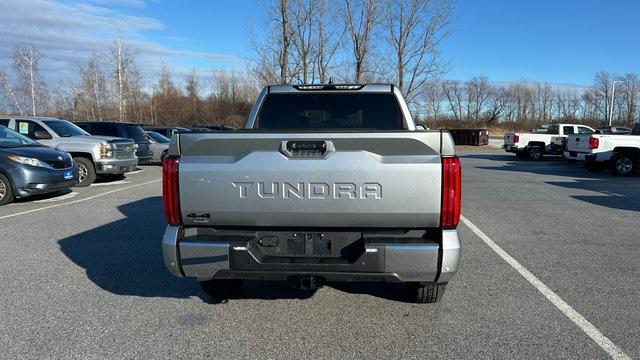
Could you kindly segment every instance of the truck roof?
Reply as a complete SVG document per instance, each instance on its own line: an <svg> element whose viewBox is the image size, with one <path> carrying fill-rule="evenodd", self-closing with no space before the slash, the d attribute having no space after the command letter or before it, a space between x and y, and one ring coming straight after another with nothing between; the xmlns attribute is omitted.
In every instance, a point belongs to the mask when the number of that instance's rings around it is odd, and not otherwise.
<svg viewBox="0 0 640 360"><path fill-rule="evenodd" d="M308 91L319 92L337 92L341 91L348 92L393 92L394 88L394 84L384 84L380 83L368 84L350 84L346 83L344 84L306 84L284 85L271 85L266 87L267 93L295 93Z"/></svg>

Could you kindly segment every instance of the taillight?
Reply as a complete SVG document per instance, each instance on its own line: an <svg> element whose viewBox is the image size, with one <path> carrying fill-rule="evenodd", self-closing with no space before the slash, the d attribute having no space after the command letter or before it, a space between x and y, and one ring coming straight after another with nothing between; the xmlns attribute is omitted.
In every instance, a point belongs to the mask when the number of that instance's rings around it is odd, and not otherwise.
<svg viewBox="0 0 640 360"><path fill-rule="evenodd" d="M163 203L166 220L169 225L181 225L180 203L179 198L178 175L179 156L166 156L163 162L163 172L162 176L163 192Z"/></svg>
<svg viewBox="0 0 640 360"><path fill-rule="evenodd" d="M512 139L513 141L513 143L515 143L519 142L519 135L513 135Z"/></svg>
<svg viewBox="0 0 640 360"><path fill-rule="evenodd" d="M461 206L461 164L459 158L456 156L447 156L442 158L442 190L441 227L444 229L452 229L456 228L459 222Z"/></svg>
<svg viewBox="0 0 640 360"><path fill-rule="evenodd" d="M599 140L598 138L590 137L588 143L589 149L597 149L599 146Z"/></svg>

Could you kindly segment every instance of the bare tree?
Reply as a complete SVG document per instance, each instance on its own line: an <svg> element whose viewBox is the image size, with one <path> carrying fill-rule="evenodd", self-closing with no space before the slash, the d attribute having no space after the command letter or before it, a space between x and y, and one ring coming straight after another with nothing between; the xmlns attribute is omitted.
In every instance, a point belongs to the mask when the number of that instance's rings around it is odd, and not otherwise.
<svg viewBox="0 0 640 360"><path fill-rule="evenodd" d="M107 94L105 76L101 68L100 61L97 55L93 53L86 65L80 67L81 81L81 90L83 97L87 99L92 109L94 119L103 120L103 109Z"/></svg>
<svg viewBox="0 0 640 360"><path fill-rule="evenodd" d="M283 84L291 82L291 77L290 60L291 56L290 52L292 33L290 21L290 13L289 0L278 0L277 2L273 1L264 3L266 11L266 23L258 25L261 30L257 35L250 30L249 45L254 55L251 59L253 66L253 71L263 85L278 83Z"/></svg>
<svg viewBox="0 0 640 360"><path fill-rule="evenodd" d="M462 112L464 99L464 89L460 86L460 82L455 80L448 80L443 82L442 83L442 89L443 93L447 99L449 105L449 109L452 113L455 120L461 121L463 116Z"/></svg>
<svg viewBox="0 0 640 360"><path fill-rule="evenodd" d="M640 97L640 79L637 74L629 73L622 78L622 101L624 107L620 106L617 108L623 108L625 113L624 114L626 124L630 126L638 116Z"/></svg>
<svg viewBox="0 0 640 360"><path fill-rule="evenodd" d="M7 100L8 103L17 111L20 116L24 114L20 103L17 98L16 93L13 86L9 81L8 77L4 71L0 71L0 89L3 95Z"/></svg>
<svg viewBox="0 0 640 360"><path fill-rule="evenodd" d="M316 41L315 50L315 65L319 82L323 84L327 83L331 66L345 32L344 26L336 26L337 21L330 11L329 7L331 3L325 0L319 0L316 6L317 27L315 37Z"/></svg>
<svg viewBox="0 0 640 360"><path fill-rule="evenodd" d="M354 73L353 80L357 83L362 82L364 73L370 61L369 57L371 48L371 42L375 25L378 19L378 13L377 0L344 0L343 13L344 19L346 26L346 31L350 38L354 65Z"/></svg>
<svg viewBox="0 0 640 360"><path fill-rule="evenodd" d="M118 38L113 43L111 58L111 64L113 68L113 72L115 84L116 95L118 106L118 118L125 121L128 117L127 108L127 103L129 92L129 77L132 70L131 68L133 64L133 55L128 47L124 43L123 38Z"/></svg>
<svg viewBox="0 0 640 360"><path fill-rule="evenodd" d="M14 66L18 75L21 89L26 93L30 103L31 112L32 116L36 116L37 112L36 104L42 101L42 98L46 90L44 89L45 85L43 81L41 80L39 72L39 62L42 57L41 53L30 41L23 47L16 48L14 54Z"/></svg>
<svg viewBox="0 0 640 360"><path fill-rule="evenodd" d="M505 88L501 87L494 87L490 89L489 95L490 93L487 112L486 121L488 123L497 123L506 107L509 101L509 92Z"/></svg>
<svg viewBox="0 0 640 360"><path fill-rule="evenodd" d="M292 36L291 41L293 52L292 61L293 59L293 68L292 75L298 78L296 79L304 83L308 83L315 78L313 72L315 68L313 64L316 51L314 47L316 43L314 40L316 24L314 16L316 12L320 0L291 0L290 7L291 19L290 23Z"/></svg>
<svg viewBox="0 0 640 360"><path fill-rule="evenodd" d="M440 116L442 112L442 103L445 99L443 92L442 87L439 81L434 80L424 84L425 89L423 93L427 117L434 121L438 121Z"/></svg>
<svg viewBox="0 0 640 360"><path fill-rule="evenodd" d="M197 73L194 67L186 79L186 95L189 101L191 118L192 121L196 121L199 120L199 113L198 108L200 85L197 77Z"/></svg>
<svg viewBox="0 0 640 360"><path fill-rule="evenodd" d="M610 103L610 95L611 85L613 80L613 76L607 72L602 71L595 74L593 88L596 102L597 106L596 108L604 120L608 118Z"/></svg>
<svg viewBox="0 0 640 360"><path fill-rule="evenodd" d="M557 91L556 96L556 107L558 111L558 115L562 120L567 121L571 121L576 119L580 108L580 98L575 90L576 89L565 89Z"/></svg>
<svg viewBox="0 0 640 360"><path fill-rule="evenodd" d="M394 64L395 72L394 81L403 93L407 102L413 103L424 89L423 84L441 75L444 71L445 65L440 58L439 47L448 34L451 22L451 9L449 0L385 0L382 10L384 28L387 30L386 38L394 54Z"/></svg>
<svg viewBox="0 0 640 360"><path fill-rule="evenodd" d="M466 83L467 105L467 118L474 121L477 126L479 118L490 95L490 86L487 77L483 76L475 77Z"/></svg>

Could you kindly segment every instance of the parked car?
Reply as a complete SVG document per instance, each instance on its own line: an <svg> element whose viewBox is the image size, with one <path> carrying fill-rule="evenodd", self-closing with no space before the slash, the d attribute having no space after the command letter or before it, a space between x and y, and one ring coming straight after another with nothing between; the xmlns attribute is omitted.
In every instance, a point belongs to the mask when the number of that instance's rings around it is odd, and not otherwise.
<svg viewBox="0 0 640 360"><path fill-rule="evenodd" d="M150 144L147 136L140 126L134 123L127 122L107 121L95 121L93 122L87 121L85 122L76 122L77 125L92 135L113 136L130 139L134 141L137 147L135 154L137 156L139 164L147 164L151 163L153 157L150 148Z"/></svg>
<svg viewBox="0 0 640 360"><path fill-rule="evenodd" d="M596 131L589 126L577 124L554 124L549 126L545 134L523 133L506 133L504 137L504 143L503 148L508 152L515 153L518 158L528 158L534 160L541 160L545 154L554 155L562 155L565 148L566 141L566 137L571 134L591 134Z"/></svg>
<svg viewBox="0 0 640 360"><path fill-rule="evenodd" d="M16 197L21 198L39 194L55 192L77 185L79 177L77 164L73 161L71 155L64 151L47 147L0 124L0 205L5 205L12 202Z"/></svg>
<svg viewBox="0 0 640 360"><path fill-rule="evenodd" d="M461 168L452 137L447 131L417 130L400 90L392 85L283 85L266 87L260 94L243 132L179 133L173 139L163 167L163 188L165 213L168 223L163 240L164 262L173 275L197 278L204 292L214 295L241 289L242 279L288 280L297 282L300 287L310 289L329 281L363 281L402 282L408 285L410 299L422 303L438 302L457 270L460 254L460 240L456 229L460 214Z"/></svg>
<svg viewBox="0 0 640 360"><path fill-rule="evenodd" d="M153 163L161 163L166 155L169 145L170 139L156 132L150 131L146 131L150 141L150 145L151 151L153 155Z"/></svg>
<svg viewBox="0 0 640 360"><path fill-rule="evenodd" d="M563 156L568 159L583 161L586 168L591 171L595 171L604 169L608 167L614 174L623 176L630 175L637 170L640 163L640 122L633 127L632 132L628 135L604 134L578 135L572 135L568 137L567 144L567 148Z"/></svg>
<svg viewBox="0 0 640 360"><path fill-rule="evenodd" d="M59 148L71 154L79 167L79 186L88 186L94 182L97 176L121 176L128 172L135 170L138 160L135 155L135 143L128 139L106 136L93 136L72 123L68 121L55 118L43 117L0 117L0 125L4 125L39 143L55 148Z"/></svg>
<svg viewBox="0 0 640 360"><path fill-rule="evenodd" d="M157 126L143 125L145 126L141 126L143 130L148 131L153 131L158 133L168 138L172 138L171 137L174 133L181 132L187 132L191 131L190 129L183 127L175 127L161 126Z"/></svg>
<svg viewBox="0 0 640 360"><path fill-rule="evenodd" d="M630 128L621 126L603 126L596 129L596 133L601 134L618 134L620 135L629 134L633 131Z"/></svg>

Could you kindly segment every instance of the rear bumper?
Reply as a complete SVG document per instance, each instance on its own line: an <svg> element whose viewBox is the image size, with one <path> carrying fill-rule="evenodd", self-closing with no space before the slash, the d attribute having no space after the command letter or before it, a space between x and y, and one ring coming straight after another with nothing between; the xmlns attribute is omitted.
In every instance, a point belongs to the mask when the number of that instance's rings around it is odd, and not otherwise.
<svg viewBox="0 0 640 360"><path fill-rule="evenodd" d="M96 174L124 174L135 170L138 164L138 158L132 158L130 159L100 160L96 162Z"/></svg>
<svg viewBox="0 0 640 360"><path fill-rule="evenodd" d="M365 250L356 260L349 262L306 262L294 261L286 263L260 262L252 252L252 241L240 240L231 236L225 240L218 236L185 236L183 227L167 226L162 243L165 265L172 274L179 277L194 277L201 281L216 278L232 278L274 280L286 280L292 278L306 276L315 276L331 281L442 282L449 282L458 270L461 249L461 245L457 230L442 230L438 240L413 243L391 242L373 242L365 244Z"/></svg>
<svg viewBox="0 0 640 360"><path fill-rule="evenodd" d="M580 152L564 151L563 156L565 159L589 162L595 162L606 161L610 159L608 158L603 158L603 156L598 156L598 154L584 153Z"/></svg>
<svg viewBox="0 0 640 360"><path fill-rule="evenodd" d="M510 145L504 144L502 147L505 151L514 153L518 151L518 147L515 145Z"/></svg>

